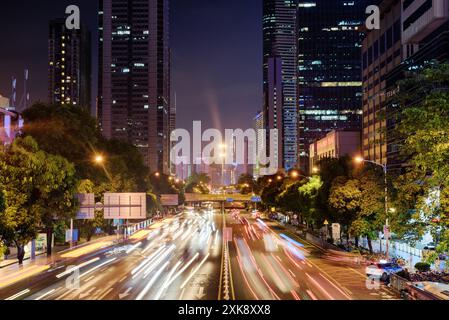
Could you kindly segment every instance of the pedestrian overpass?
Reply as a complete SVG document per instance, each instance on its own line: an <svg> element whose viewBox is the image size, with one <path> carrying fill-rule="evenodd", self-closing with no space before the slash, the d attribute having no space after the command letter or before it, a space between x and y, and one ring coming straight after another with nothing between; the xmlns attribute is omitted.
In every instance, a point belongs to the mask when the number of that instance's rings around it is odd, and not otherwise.
<svg viewBox="0 0 449 320"><path fill-rule="evenodd" d="M185 196L185 203L195 206L205 202L220 203L223 211L226 205L227 207L231 206L231 208L233 204L241 203L245 204L256 203L260 202L261 200L259 196L254 196L251 194L247 195L239 194L204 194L187 193Z"/></svg>

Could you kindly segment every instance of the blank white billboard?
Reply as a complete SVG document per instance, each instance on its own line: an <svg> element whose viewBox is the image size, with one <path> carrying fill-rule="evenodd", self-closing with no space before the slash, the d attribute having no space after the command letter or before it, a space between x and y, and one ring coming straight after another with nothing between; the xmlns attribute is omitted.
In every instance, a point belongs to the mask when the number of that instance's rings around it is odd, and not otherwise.
<svg viewBox="0 0 449 320"><path fill-rule="evenodd" d="M104 193L104 219L146 219L146 193Z"/></svg>

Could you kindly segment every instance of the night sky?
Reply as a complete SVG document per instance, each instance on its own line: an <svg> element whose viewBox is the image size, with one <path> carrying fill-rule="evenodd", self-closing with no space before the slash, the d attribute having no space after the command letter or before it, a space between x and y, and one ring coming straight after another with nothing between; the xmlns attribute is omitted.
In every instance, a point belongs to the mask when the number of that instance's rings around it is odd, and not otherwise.
<svg viewBox="0 0 449 320"><path fill-rule="evenodd" d="M202 120L204 127L229 128L247 128L252 126L251 120L262 103L262 0L171 0L171 46L173 51L172 64L172 92L177 94L177 127L191 129L193 120ZM82 21L86 23L93 32L93 88L96 95L97 63L96 35L97 21L97 0L15 0L1 2L0 11L0 94L9 97L11 90L11 76L17 75L19 83L19 94L21 89L24 68L28 67L30 71L30 91L32 101L47 101L47 51L48 23L51 19L65 16L66 5L75 4L80 7Z"/></svg>

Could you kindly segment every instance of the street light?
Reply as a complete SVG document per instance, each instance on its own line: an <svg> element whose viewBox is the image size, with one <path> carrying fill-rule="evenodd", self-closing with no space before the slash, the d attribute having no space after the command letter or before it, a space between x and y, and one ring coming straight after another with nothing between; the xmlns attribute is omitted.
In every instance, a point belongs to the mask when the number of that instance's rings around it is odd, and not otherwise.
<svg viewBox="0 0 449 320"><path fill-rule="evenodd" d="M95 163L100 164L102 164L104 162L104 158L101 154L97 154L94 158Z"/></svg>
<svg viewBox="0 0 449 320"><path fill-rule="evenodd" d="M299 173L296 171L292 171L291 173L291 177L295 179L299 177Z"/></svg>
<svg viewBox="0 0 449 320"><path fill-rule="evenodd" d="M373 161L364 159L363 157L359 156L354 158L355 162L360 163L370 163L374 165L382 167L384 175L384 183L385 187L384 192L384 198L386 222L386 226L388 229L389 224L388 215L389 217L388 200L388 191L387 170L387 164L383 164ZM389 239L387 235L386 240L386 257L388 261L389 249ZM391 210L394 214L395 210L395 209ZM382 242L380 238L380 246Z"/></svg>
<svg viewBox="0 0 449 320"><path fill-rule="evenodd" d="M156 177L160 177L160 173L158 172L156 172L155 175Z"/></svg>
<svg viewBox="0 0 449 320"><path fill-rule="evenodd" d="M315 175L316 174L319 172L319 168L317 167L313 167L312 171Z"/></svg>

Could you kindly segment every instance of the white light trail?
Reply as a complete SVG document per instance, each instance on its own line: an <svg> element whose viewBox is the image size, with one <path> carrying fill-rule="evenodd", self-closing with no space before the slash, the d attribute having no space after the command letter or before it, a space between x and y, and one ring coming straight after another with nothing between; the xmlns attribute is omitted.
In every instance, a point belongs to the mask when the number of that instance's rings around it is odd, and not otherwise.
<svg viewBox="0 0 449 320"><path fill-rule="evenodd" d="M186 270L198 257L199 255L199 253L196 253L195 255L182 269L168 282L167 287L171 285L170 284Z"/></svg>
<svg viewBox="0 0 449 320"><path fill-rule="evenodd" d="M81 278L104 266L116 260L118 258L114 258L110 259L102 263L97 266L96 266L89 270L79 276L79 278Z"/></svg>
<svg viewBox="0 0 449 320"><path fill-rule="evenodd" d="M181 261L178 261L176 265L172 268L166 279L166 280L157 293L154 299L155 300L159 300L164 290L168 287L168 283L171 278L176 270L181 264Z"/></svg>
<svg viewBox="0 0 449 320"><path fill-rule="evenodd" d="M165 247L165 245L164 245L161 247L148 257L138 266L131 271L132 276L133 275L136 273L142 268L150 261L154 258L160 253L162 252L162 251Z"/></svg>
<svg viewBox="0 0 449 320"><path fill-rule="evenodd" d="M56 291L56 289L53 289L43 294L35 299L33 300L39 300L43 299L43 298L48 296Z"/></svg>
<svg viewBox="0 0 449 320"><path fill-rule="evenodd" d="M6 300L15 300L15 299L24 295L30 292L30 291L31 290L27 289L25 290L24 290L12 296L5 299Z"/></svg>
<svg viewBox="0 0 449 320"><path fill-rule="evenodd" d="M181 286L180 289L183 289L185 286L190 280L193 276L200 268L206 261L208 258L210 254L209 252L200 263L192 272L189 276L184 282Z"/></svg>
<svg viewBox="0 0 449 320"><path fill-rule="evenodd" d="M145 296L157 279L168 265L169 263L169 261L167 261L154 275L153 277L148 283L142 291L137 297L136 300L142 300L144 296Z"/></svg>
<svg viewBox="0 0 449 320"><path fill-rule="evenodd" d="M136 244L127 250L126 253L127 254L131 253L133 251L139 247L142 243L143 242L140 242Z"/></svg>
<svg viewBox="0 0 449 320"><path fill-rule="evenodd" d="M58 278L58 279L66 275L71 273L75 270L76 270L100 260L100 258L98 257L96 258L95 258L80 264L77 266L75 266L55 276Z"/></svg>

